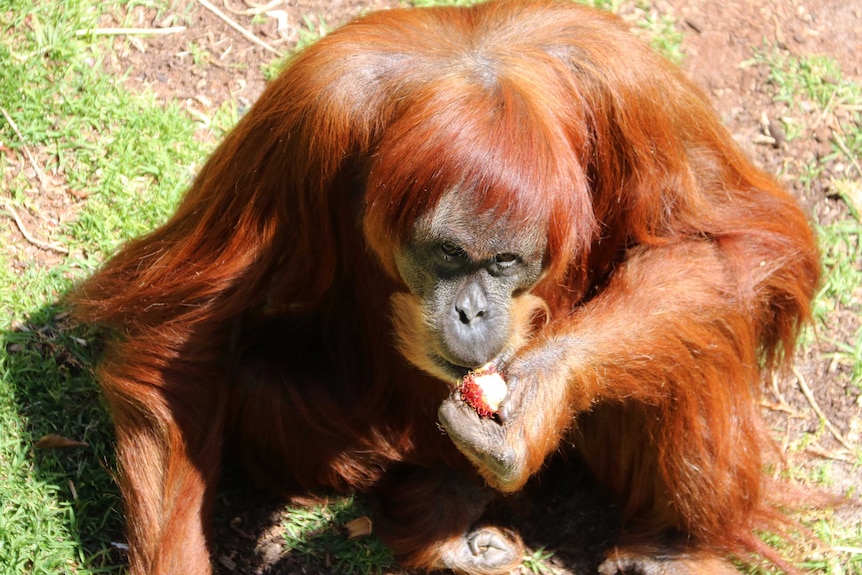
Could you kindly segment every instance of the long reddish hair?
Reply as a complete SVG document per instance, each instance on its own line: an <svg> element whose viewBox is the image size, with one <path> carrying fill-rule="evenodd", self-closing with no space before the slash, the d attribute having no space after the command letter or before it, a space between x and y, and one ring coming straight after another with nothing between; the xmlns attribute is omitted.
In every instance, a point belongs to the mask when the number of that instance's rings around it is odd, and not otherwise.
<svg viewBox="0 0 862 575"><path fill-rule="evenodd" d="M716 551L758 551L778 560L752 533L774 518L763 491L763 434L756 409L762 369L789 355L820 276L816 248L806 217L770 177L749 165L693 83L634 37L616 17L566 2L513 0L460 8L388 11L363 17L324 38L294 59L208 160L172 219L151 234L130 243L72 295L78 319L102 324L117 332L98 371L117 425L133 562L144 570L160 561L184 560L206 570L205 520L211 509L225 435L240 379L225 369L233 335L278 315L282 323L262 333L312 367L328 362L356 377L322 377L309 386L285 384L291 365L269 366L243 433L267 436L284 448L278 457L262 457L261 473L280 468L302 485L318 484L320 469L359 489L407 454L446 469L469 462L432 424L448 390L397 355L392 332L423 313L415 305L387 324L399 286L394 257L419 217L452 193L469 193L477 209L513 224L546 230L545 274L530 295L543 299L549 316L538 334L518 349L507 370L532 354L553 365L535 379L518 443L528 467L508 488L518 489L570 432L597 478L619 497L625 513L660 529L679 529ZM453 502L443 532L436 532L420 490L404 494L417 518L401 552L425 554L424 565L475 522ZM568 337L585 350L586 359L559 344ZM428 340L415 336L411 349L426 353ZM362 397L348 414L339 398Z"/></svg>
<svg viewBox="0 0 862 575"><path fill-rule="evenodd" d="M371 14L322 39L316 48L301 54L261 97L257 113L244 118L206 165L170 223L128 247L142 261L160 263L128 269L137 258L110 261L89 301L104 300L113 317L94 317L128 326L126 313L147 324L163 322L165 313L189 314L187 303L220 300L218 315L229 316L248 304L246 297L275 291L290 301L319 302L333 282L342 245L366 241L392 274L391 246L403 240L417 217L453 188L471 189L479 206L515 220L543 222L548 231L548 292L568 284L574 299L581 298L627 245L660 243L681 234L702 234L731 242L754 226L772 242L805 250L811 235L805 218L769 226L769 203L748 201L748 190L763 189L777 206L791 202L769 177L751 169L697 89L673 66L649 50L610 14L533 1L528 11L517 1L474 7L471 18L450 18L451 8ZM364 191L364 227L340 231L328 215L353 210ZM463 51L460 26L495 28L473 55ZM808 316L803 293L794 296L786 317ZM780 326L770 342L786 339L796 325ZM333 185L339 178L368 184L349 195L350 185ZM176 297L150 308L151 293ZM114 275L124 289L112 289L106 281ZM265 290L258 286L274 279L284 283ZM810 268L796 277L817 277ZM220 251L211 250L216 238L221 238ZM291 274L277 273L286 264Z"/></svg>

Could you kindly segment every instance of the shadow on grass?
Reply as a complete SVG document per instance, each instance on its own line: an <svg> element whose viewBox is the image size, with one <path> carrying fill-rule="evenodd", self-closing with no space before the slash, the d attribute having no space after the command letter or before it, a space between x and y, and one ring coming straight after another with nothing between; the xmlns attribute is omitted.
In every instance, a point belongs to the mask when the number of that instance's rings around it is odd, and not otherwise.
<svg viewBox="0 0 862 575"><path fill-rule="evenodd" d="M24 441L31 442L26 454L37 478L56 499L54 506L65 521L66 540L59 547L72 547L70 573L114 572L123 561L123 553L117 544L123 542L119 494L113 479L115 471L112 430L104 401L92 376L91 365L98 352L87 344L88 334L81 329L72 329L65 314L56 304L36 310L23 322L0 334L4 352L4 384L12 395L22 425ZM34 520L29 527L34 530L45 528Z"/></svg>
<svg viewBox="0 0 862 575"><path fill-rule="evenodd" d="M119 493L115 483L114 437L107 408L91 372L100 354L96 332L72 325L58 306L47 306L31 314L27 321L0 334L6 356L6 384L11 391L33 448L27 451L38 479L48 485L65 517L66 546L73 547L74 573L122 572L126 563ZM390 554L374 536L349 541L342 525L365 513L365 501L335 496L323 507L285 509L285 502L266 498L230 471L220 491L215 520L214 566L220 573L305 574L407 573L396 566ZM544 557L541 563L527 559L523 573L595 573L603 552L611 543L619 524L615 509L577 462L556 461L520 495L502 500L490 510L489 520L521 532L530 553ZM58 447L66 440L87 444ZM37 447L41 438L49 447Z"/></svg>
<svg viewBox="0 0 862 575"><path fill-rule="evenodd" d="M374 573L389 575L418 575L420 573L399 569L386 549L374 536L353 541L348 540L343 526L349 521L366 513L374 504L360 496L354 497L335 495L324 497L323 507L293 507L286 513L284 502L268 499L250 490L241 477L229 477L222 489L216 516L216 534L217 560L228 559L228 565L238 573L261 573L271 575L361 575ZM501 499L492 505L485 517L489 523L512 529L523 537L527 550L520 574L573 575L597 573L605 551L613 545L620 526L618 510L579 461L558 458L518 495ZM289 531L298 527L305 529L299 538ZM291 527L285 527L286 514L292 512Z"/></svg>

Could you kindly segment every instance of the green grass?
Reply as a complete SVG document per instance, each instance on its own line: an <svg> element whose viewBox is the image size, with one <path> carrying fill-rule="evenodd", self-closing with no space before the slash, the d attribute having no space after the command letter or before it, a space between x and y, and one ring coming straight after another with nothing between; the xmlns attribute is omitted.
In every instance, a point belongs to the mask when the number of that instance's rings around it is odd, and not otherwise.
<svg viewBox="0 0 862 575"><path fill-rule="evenodd" d="M815 318L821 323L828 322L830 315L838 310L850 310L862 318L862 222L860 215L862 204L862 86L844 79L836 61L823 57L793 58L779 52L763 51L755 56L755 61L769 65L770 79L775 88L775 100L786 104L789 117L785 123L802 127L830 123L831 142L829 153L803 167L800 179L809 186L817 179L828 180L829 194L842 203L847 213L846 217L824 224L817 223L825 273L822 287L815 305ZM862 328L858 328L853 338L833 342L840 360L852 366L852 385L862 389ZM844 166L842 170L827 175L827 164ZM798 137L803 137L804 131L800 128Z"/></svg>
<svg viewBox="0 0 862 575"><path fill-rule="evenodd" d="M554 573L554 570L547 567L546 562L554 556L554 552L542 547L530 553L523 558L522 563L524 570L535 575L542 575L546 573Z"/></svg>
<svg viewBox="0 0 862 575"><path fill-rule="evenodd" d="M826 154L800 167L797 177L803 185L810 188L818 180L828 186L827 193L845 212L845 216L822 223L815 218L815 227L820 242L824 275L820 291L814 303L815 329L806 334L805 345L819 344L828 348L824 360L834 365L846 367L846 381L836 380L823 383L862 390L862 222L860 218L862 195L862 171L859 164L862 153L862 86L845 79L836 61L823 57L796 58L775 50L760 50L751 61L768 67L775 100L787 105L783 119L789 139L808 137L811 130L824 125L829 125L830 147ZM845 519L840 513L819 512L803 519L826 545L826 549L811 549L802 567L818 573L862 575L862 528L857 521ZM836 462L823 460L790 472L793 476L827 489L835 483ZM791 446L791 450L801 452L828 432L822 420L817 431L799 437ZM851 456L855 462L848 472L857 475L862 467L862 448L857 442ZM856 329L847 334L847 316L855 318ZM858 486L849 488L848 496L858 497Z"/></svg>
<svg viewBox="0 0 862 575"><path fill-rule="evenodd" d="M105 46L74 32L96 26L101 4L80 0L42 2L0 1L3 41L0 45L0 103L19 129L20 138L5 119L0 117L0 140L14 155L15 164L23 162L30 168L23 146L31 151L49 179L47 194L68 199L67 190L88 199L70 207L76 219L62 227L52 240L67 247L71 253L54 265L24 258L7 249L0 250L0 325L3 348L0 359L0 573L53 574L116 571L121 559L111 542L122 541L118 496L113 481L112 434L105 408L88 369L92 353L66 329L53 303L68 289L72 280L88 273L123 240L148 230L169 215L207 149L194 138L196 123L174 104L163 105L148 93L131 93L121 79L104 71ZM20 213L40 214L39 191L32 176L23 170L13 175L13 159L0 153L3 201ZM34 447L37 439L51 433L90 444L85 448L39 450ZM3 226L13 225L4 212Z"/></svg>
<svg viewBox="0 0 862 575"><path fill-rule="evenodd" d="M206 150L194 138L195 123L173 103L162 105L148 93L133 95L119 79L102 71L103 49L73 32L94 26L98 13L84 0L66 0L56 22L51 20L51 3L7 2L3 10L15 15L3 32L10 40L0 46L0 66L4 71L4 80L0 85L0 101L21 132L22 142L4 119L0 124L3 142L23 160L22 143L39 152L43 170L63 180L62 186L88 198L74 223L64 229L60 242L70 247L72 257L47 270L35 262L18 273L5 265L0 273L0 311L3 325L63 290L79 269L90 270L122 241L149 230L171 212ZM13 177L6 177L6 158L0 161L4 174L5 196L18 211L30 209L37 212L32 182L24 170Z"/></svg>
<svg viewBox="0 0 862 575"><path fill-rule="evenodd" d="M162 103L147 91L129 90L123 78L106 71L110 45L105 38L75 35L76 31L97 27L100 11L123 5L161 5L145 0L100 3L89 0L0 0L0 104L19 128L20 135L0 116L0 173L0 198L19 213L41 214L40 191L32 173L16 166L30 167L23 146L27 146L49 178L48 196L71 199L70 216L51 233L50 240L69 249L69 256L31 261L8 246L0 246L0 497L0 574L87 574L119 571L123 558L114 544L122 541L119 497L113 482L112 430L100 395L88 369L97 351L86 347L87 334L68 329L56 303L73 281L89 274L119 243L153 228L168 216L214 142L238 120L235 106L224 105L206 123L210 137L200 138L201 118L192 117L173 102ZM347 542L338 527L364 510L349 497L320 508L293 508L284 525L286 548L313 561L327 556L342 573L383 573L393 561L374 537ZM862 285L862 229L853 202L861 178L849 175L832 183L830 188L850 206L847 217L819 228L827 274L817 305L817 318L825 326L837 309L859 311L858 295ZM777 97L788 104L788 123L799 131L817 114L861 105L859 86L843 80L833 62L825 59L797 60L760 55L772 71ZM862 548L861 527L844 525L829 515L812 519L812 526L828 544L847 550ZM651 15L644 3L641 26L658 50L677 60L681 41L667 18ZM828 158L853 166L862 151L859 111L844 116L841 138ZM821 573L862 573L862 554L839 550L811 558L811 567ZM852 367L854 385L862 386L862 332L854 338L834 341L834 355ZM86 442L89 446L63 449L36 449L36 442L48 433ZM326 22L309 15L299 39L306 45L328 31ZM528 571L540 574L554 550L539 549L524 559ZM830 481L831 469L823 464L810 479L825 484ZM805 167L808 179L822 177L822 162ZM0 233L14 225L1 204ZM619 0L592 0L592 4L616 11ZM189 45L197 58L207 58L201 46ZM273 74L283 63L274 61L267 69Z"/></svg>
<svg viewBox="0 0 862 575"><path fill-rule="evenodd" d="M0 427L3 431L0 447L0 573L94 573L117 564L111 545L111 534L119 541L119 501L110 476L99 465L112 466L111 432L102 402L88 373L82 367L89 359L55 319L46 317L47 309L35 313L36 322L28 326L32 331L6 332L2 338L6 353L0 356ZM42 450L34 448L35 441L49 433L89 443L89 448Z"/></svg>
<svg viewBox="0 0 862 575"><path fill-rule="evenodd" d="M283 523L286 549L308 560L312 559L331 565L332 572L346 575L381 574L396 565L391 552L375 537L359 537L352 540L345 536L344 524L365 515L365 508L351 497L334 498L329 504L310 506L294 506L289 508L289 514Z"/></svg>

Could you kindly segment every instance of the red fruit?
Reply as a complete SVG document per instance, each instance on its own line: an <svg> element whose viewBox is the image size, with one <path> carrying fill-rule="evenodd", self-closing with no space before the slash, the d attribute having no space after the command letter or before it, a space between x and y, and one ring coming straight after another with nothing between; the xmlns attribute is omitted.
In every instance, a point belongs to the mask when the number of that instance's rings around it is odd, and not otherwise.
<svg viewBox="0 0 862 575"><path fill-rule="evenodd" d="M500 404L505 397L507 390L505 381L492 364L478 370L469 372L462 380L459 388L461 399L475 410L480 417L490 418L496 415Z"/></svg>

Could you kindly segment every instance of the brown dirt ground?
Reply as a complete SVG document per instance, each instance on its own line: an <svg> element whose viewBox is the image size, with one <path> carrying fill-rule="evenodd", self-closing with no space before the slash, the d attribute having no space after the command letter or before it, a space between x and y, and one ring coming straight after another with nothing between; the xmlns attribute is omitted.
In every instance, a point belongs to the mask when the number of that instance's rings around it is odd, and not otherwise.
<svg viewBox="0 0 862 575"><path fill-rule="evenodd" d="M780 136L777 145L764 144L764 135L775 135L776 120L787 114L800 114L774 101L764 66L741 66L758 46L771 45L796 55L828 55L838 60L846 77L862 81L862 2L853 0L659 0L644 8L644 2L624 2L620 15L633 19L645 12L676 17L678 30L684 34L684 67L710 97L732 134L757 163L776 175L825 223L847 215L846 205L830 191L830 180L848 168L832 161L821 178L808 187L797 179L804 164L828 154L831 134L842 114L840 108L821 118L806 118L809 132L789 142ZM131 89L148 88L165 100L178 100L197 118L209 117L225 102L233 102L240 111L250 106L266 84L260 66L272 60L275 54L252 43L194 0L176 0L170 9L159 12L137 5L127 14L103 18L101 26L186 26L184 32L154 37L116 37L110 66L118 73L127 73ZM847 440L858 446L862 424L859 389L850 384L850 367L831 355L835 341L850 341L859 328L862 294L856 294L856 310L837 311L819 331L819 343L799 355L796 372L778 378L764 405L764 413L779 442L786 447L805 433L816 432L816 439L804 449L787 452L788 463L808 470L830 460L835 493L862 484L859 471L850 464L854 457L822 426L809 401L801 391L800 377L807 383L822 410ZM531 546L546 545L557 553L550 563L558 573L595 572L595 551L603 545L614 520L594 494L586 499L553 487L552 479L544 484L537 504L514 503L515 511L523 517L525 538ZM331 572L325 561L307 563L284 552L279 540L279 505L246 498L233 490L224 496L217 523L218 553L224 573L314 574ZM395 6L398 0L273 0L263 9L266 0L213 0L216 5L245 28L280 51L293 47L303 26L336 25L367 10ZM41 251L18 238L10 239L21 247L20 260L43 259L48 265L60 256ZM55 227L62 223L64 210L46 198L41 222L29 224ZM207 129L201 129L201 138L212 137ZM846 510L846 520L853 520L852 510Z"/></svg>

